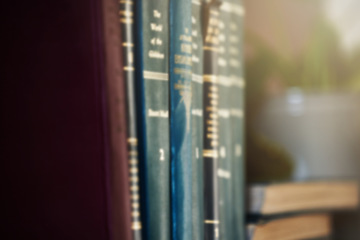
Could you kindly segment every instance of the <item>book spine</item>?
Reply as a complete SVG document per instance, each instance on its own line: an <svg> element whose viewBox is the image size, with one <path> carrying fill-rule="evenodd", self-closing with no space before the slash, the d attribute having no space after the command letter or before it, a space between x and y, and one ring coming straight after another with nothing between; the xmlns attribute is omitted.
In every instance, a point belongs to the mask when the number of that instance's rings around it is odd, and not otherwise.
<svg viewBox="0 0 360 240"><path fill-rule="evenodd" d="M126 132L127 125L125 116L126 114L125 83L124 83L121 54L121 32L117 14L118 6L116 1L112 0L102 0L104 43L105 56L104 57L107 86L107 97L109 120L110 165L109 167L110 181L110 198L109 202L110 228L110 238L114 240L128 240L132 239L131 234L130 194L128 178L127 155Z"/></svg>
<svg viewBox="0 0 360 240"><path fill-rule="evenodd" d="M218 166L218 97L219 99L217 82L218 78L217 64L219 41L219 3L213 0L212 2L204 4L203 15L204 40L203 45L204 68L203 77L203 105L204 117L203 134L204 138L203 147L203 163L204 199L204 240L210 240L219 239L219 229L218 188L217 170Z"/></svg>
<svg viewBox="0 0 360 240"><path fill-rule="evenodd" d="M233 214L232 229L234 230L233 235L233 239L245 239L246 232L245 227L245 210L244 201L245 197L244 182L245 178L244 167L244 118L244 87L245 85L243 76L244 72L244 68L242 56L243 42L242 43L243 31L242 23L243 21L244 9L240 0L230 0L223 3L225 8L230 15L229 28L229 42L228 46L229 50L229 68L232 85L231 92L231 105L230 114L232 130L232 147L231 151L232 157L232 162L233 200L235 208Z"/></svg>
<svg viewBox="0 0 360 240"><path fill-rule="evenodd" d="M141 240L141 228L142 228L140 212L140 200L138 196L140 196L140 187L139 180L140 178L139 169L137 128L136 124L137 122L135 92L136 88L135 81L134 46L135 48L134 37L134 0L128 0L126 1L119 1L119 20L121 27L121 45L122 49L123 71L126 88L126 104L127 109L126 113L127 121L127 141L128 149L129 179L130 184L131 206L132 225L131 227L134 240Z"/></svg>
<svg viewBox="0 0 360 240"><path fill-rule="evenodd" d="M172 240L187 240L192 238L192 139L191 92L192 70L192 33L191 10L191 0L170 0L170 52L169 56L170 86L170 131L171 153L171 160L172 220Z"/></svg>
<svg viewBox="0 0 360 240"><path fill-rule="evenodd" d="M192 162L192 221L193 225L192 238L194 240L204 240L203 225L204 218L203 215L203 158L201 152L203 148L203 89L203 66L202 31L201 14L202 0L192 0Z"/></svg>
<svg viewBox="0 0 360 240"><path fill-rule="evenodd" d="M169 137L169 88L168 65L169 60L168 55L168 39L169 35L168 28L168 15L169 5L168 0L161 1L153 0L140 0L135 3L136 11L136 16L137 32L135 49L136 53L137 79L138 86L139 122L139 141L140 167L142 180L141 184L143 235L144 239L166 240L170 239L170 162Z"/></svg>
<svg viewBox="0 0 360 240"><path fill-rule="evenodd" d="M217 60L219 76L218 80L219 96L218 117L219 115L219 163L217 172L219 181L219 203L220 231L221 239L228 240L235 239L231 236L233 231L232 225L232 221L234 210L237 206L233 205L232 196L232 187L233 181L231 173L232 165L232 157L230 153L232 141L232 131L230 115L231 102L230 95L232 85L229 76L229 47L228 49L229 41L229 29L228 24L230 20L230 16L228 12L223 10L224 0L220 7L220 21L219 26L220 30L219 39L219 56Z"/></svg>

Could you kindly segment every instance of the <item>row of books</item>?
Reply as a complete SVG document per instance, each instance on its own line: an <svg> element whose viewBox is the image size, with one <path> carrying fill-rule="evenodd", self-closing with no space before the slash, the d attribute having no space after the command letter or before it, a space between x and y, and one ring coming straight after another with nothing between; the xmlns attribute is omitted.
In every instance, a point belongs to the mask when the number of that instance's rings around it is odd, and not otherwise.
<svg viewBox="0 0 360 240"><path fill-rule="evenodd" d="M243 193L243 76L241 31L244 9L238 1L158 1L70 0L56 1L34 0L20 5L14 1L8 1L4 7L5 22L10 24L4 35L4 56L6 60L0 96L2 111L7 115L2 119L1 130L3 140L1 154L4 164L5 229L3 239L55 239L123 240L132 239L227 239L286 239L312 237L328 233L329 214L283 216L283 214L322 210L352 208L358 205L357 186L352 183L291 183L275 185L258 185L250 187L250 192ZM301 226L300 233L293 226ZM312 226L319 231L314 235ZM246 198L249 206L243 207ZM245 221L245 215L252 216Z"/></svg>
<svg viewBox="0 0 360 240"><path fill-rule="evenodd" d="M107 85L110 119L109 123L113 152L126 142L127 157L113 155L113 162L121 161L128 164L128 177L123 180L129 184L129 188L124 187L122 197L130 200L130 216L122 216L131 221L132 239L182 240L195 239L242 239L244 234L243 193L243 93L244 85L241 54L242 38L241 26L244 10L239 0L213 1L186 0L182 1L171 0L167 1L120 1L115 6L112 0L107 0L104 9L104 34L106 41ZM119 127L125 130L126 141L120 136ZM120 57L119 61L113 61L117 52ZM112 185L113 191L118 184Z"/></svg>
<svg viewBox="0 0 360 240"><path fill-rule="evenodd" d="M6 5L6 50L4 54L7 61L1 96L9 116L3 122L4 138L8 140L4 145L3 159L8 159L6 165L9 190L4 195L9 196L8 233L10 239L32 238L37 239L153 239L157 240L222 239L241 239L244 235L243 188L243 107L242 21L244 10L239 0L210 1L194 0L106 0L52 1L36 0L30 3L16 4L9 1Z"/></svg>

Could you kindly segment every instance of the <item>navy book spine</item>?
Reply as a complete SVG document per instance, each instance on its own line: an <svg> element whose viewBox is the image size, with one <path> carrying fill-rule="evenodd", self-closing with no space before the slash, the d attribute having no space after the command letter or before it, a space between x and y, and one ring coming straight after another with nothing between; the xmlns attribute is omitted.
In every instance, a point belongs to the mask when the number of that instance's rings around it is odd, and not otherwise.
<svg viewBox="0 0 360 240"><path fill-rule="evenodd" d="M169 77L168 70L169 56L168 52L169 48L168 42L169 34L168 28L169 16L169 1L145 0L139 0L135 2L136 41L135 50L136 75L138 106L139 152L141 180L140 185L141 195L141 206L143 239L152 240L169 240L171 236L170 199L170 160L169 127ZM138 194L135 198L140 198Z"/></svg>
<svg viewBox="0 0 360 240"><path fill-rule="evenodd" d="M191 9L191 0L170 0L170 39L169 58L170 96L170 133L171 155L171 187L172 197L171 201L172 209L172 240L187 240L192 239L192 135L191 96L192 66L192 32Z"/></svg>
<svg viewBox="0 0 360 240"><path fill-rule="evenodd" d="M214 240L220 239L219 228L220 221L219 218L219 197L217 171L218 167L218 148L219 144L218 139L218 128L219 124L218 117L218 101L219 97L218 93L219 89L217 84L218 80L218 68L217 63L219 48L219 7L221 3L215 0L204 4L203 13L203 55L204 59L203 78L203 109L204 113L203 122L204 120L203 129L203 173L204 195L204 240Z"/></svg>
<svg viewBox="0 0 360 240"><path fill-rule="evenodd" d="M203 158L201 153L203 146L203 88L203 65L202 32L202 23L201 18L202 0L192 0L192 144L193 148L192 157L193 164L192 183L192 201L193 231L192 240L204 240L203 227L203 200Z"/></svg>
<svg viewBox="0 0 360 240"><path fill-rule="evenodd" d="M121 42L123 65L123 75L125 83L127 130L126 128L128 153L129 178L131 201L131 215L132 221L131 225L133 240L141 240L141 230L142 228L140 212L140 200L138 197L140 194L140 185L139 181L140 177L139 170L138 145L137 128L136 124L137 120L136 103L135 95L136 97L135 75L134 52L135 43L134 30L134 0L129 0L125 1L119 1L118 6L119 7L118 12L119 21L121 29L121 37L120 35Z"/></svg>

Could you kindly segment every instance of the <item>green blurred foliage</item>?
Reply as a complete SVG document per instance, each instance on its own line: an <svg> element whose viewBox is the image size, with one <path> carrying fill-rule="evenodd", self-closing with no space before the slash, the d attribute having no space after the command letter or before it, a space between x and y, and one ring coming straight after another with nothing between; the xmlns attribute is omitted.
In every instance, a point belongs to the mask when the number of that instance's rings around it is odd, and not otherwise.
<svg viewBox="0 0 360 240"><path fill-rule="evenodd" d="M247 101L251 104L251 108L258 107L264 99L266 88L266 83L272 76L276 76L282 83L285 88L294 86L302 88L304 91L319 92L336 92L340 91L353 92L360 92L360 47L349 54L341 49L339 36L330 24L324 20L319 20L319 22L313 26L311 37L300 55L292 58L286 58L272 48L261 39L247 30L245 37L247 44L251 46L253 53L251 57L245 59L247 86Z"/></svg>

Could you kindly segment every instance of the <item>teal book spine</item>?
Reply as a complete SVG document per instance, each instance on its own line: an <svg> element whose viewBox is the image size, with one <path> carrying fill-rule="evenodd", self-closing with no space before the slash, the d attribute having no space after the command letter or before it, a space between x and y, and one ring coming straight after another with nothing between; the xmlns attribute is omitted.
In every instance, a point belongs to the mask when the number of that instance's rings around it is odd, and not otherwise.
<svg viewBox="0 0 360 240"><path fill-rule="evenodd" d="M204 3L202 15L203 29L203 60L204 64L203 69L203 154L203 176L204 198L203 208L204 212L204 223L203 227L205 240L216 240L220 239L219 226L221 224L219 220L219 197L217 171L218 169L218 129L219 131L218 112L219 98L218 91L219 91L217 83L218 79L218 67L217 63L219 48L219 8L220 2L216 1Z"/></svg>
<svg viewBox="0 0 360 240"><path fill-rule="evenodd" d="M244 100L244 89L245 85L244 76L244 67L242 55L243 53L243 23L244 9L241 0L228 0L223 3L223 9L228 12L230 16L229 27L229 42L228 46L229 50L229 68L232 85L231 90L231 105L230 114L232 130L232 148L230 152L232 156L232 172L231 172L233 184L232 186L233 190L233 204L234 206L232 219L233 239L245 239L246 232L245 227L245 210L244 201L245 197L244 182L245 178L244 165Z"/></svg>
<svg viewBox="0 0 360 240"><path fill-rule="evenodd" d="M192 162L192 224L193 228L191 240L204 240L203 225L204 220L203 213L203 158L201 153L203 146L203 100L202 102L203 94L203 69L202 28L201 13L202 1L198 0L192 0Z"/></svg>
<svg viewBox="0 0 360 240"><path fill-rule="evenodd" d="M139 183L140 175L139 166L138 149L137 124L136 102L135 69L134 57L135 51L135 40L134 36L135 32L134 23L134 0L128 0L126 1L119 1L118 10L118 14L121 31L120 39L121 41L123 66L123 77L125 81L126 108L127 126L127 139L128 155L129 177L131 205L131 215L132 221L131 225L133 240L142 240L142 231L141 233L142 226L140 212L140 202L138 198L140 195L140 181Z"/></svg>
<svg viewBox="0 0 360 240"><path fill-rule="evenodd" d="M133 198L141 198L141 209L143 229L143 238L149 240L168 240L171 238L170 189L170 157L169 114L169 44L169 24L169 2L166 0L162 1L152 0L139 0L135 2L136 11L135 16L136 28L136 41L135 50L136 76L138 104L139 153L141 177L140 188L141 186L141 196L133 196Z"/></svg>
<svg viewBox="0 0 360 240"><path fill-rule="evenodd" d="M217 173L219 184L219 205L220 229L220 235L222 240L233 240L233 230L232 221L234 210L237 206L234 206L232 193L233 177L231 173L232 165L232 156L230 153L232 145L232 128L230 114L231 105L231 100L230 96L232 89L229 70L229 28L230 16L229 12L224 11L224 0L220 6L219 27L220 31L219 36L219 55L217 61L219 77L218 76L219 99L218 113L219 119L219 161Z"/></svg>
<svg viewBox="0 0 360 240"><path fill-rule="evenodd" d="M170 22L169 26L170 34L169 61L170 93L170 133L171 155L171 188L172 196L171 200L172 214L172 240L187 240L192 239L192 126L191 105L192 61L192 32L191 9L191 0L170 0Z"/></svg>

